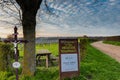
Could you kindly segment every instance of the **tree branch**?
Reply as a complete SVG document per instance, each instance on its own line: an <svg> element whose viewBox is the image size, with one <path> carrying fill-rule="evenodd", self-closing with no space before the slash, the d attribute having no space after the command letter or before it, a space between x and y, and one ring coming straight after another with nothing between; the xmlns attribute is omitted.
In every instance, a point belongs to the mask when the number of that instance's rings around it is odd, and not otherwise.
<svg viewBox="0 0 120 80"><path fill-rule="evenodd" d="M51 11L49 9L48 4L47 6L47 1L45 0L44 1L47 11L49 11L50 14Z"/></svg>
<svg viewBox="0 0 120 80"><path fill-rule="evenodd" d="M16 1L21 8L23 8L23 4L24 0L16 0Z"/></svg>
<svg viewBox="0 0 120 80"><path fill-rule="evenodd" d="M14 4L16 3L14 3L10 0L10 1L16 9L17 10L19 14L19 17L20 21L19 19L21 25L22 21L22 17L20 9Z"/></svg>
<svg viewBox="0 0 120 80"><path fill-rule="evenodd" d="M13 22L13 23L8 21L2 20L0 20L0 22L2 22L6 24L6 23L12 25L18 25L20 25L16 23L16 24Z"/></svg>

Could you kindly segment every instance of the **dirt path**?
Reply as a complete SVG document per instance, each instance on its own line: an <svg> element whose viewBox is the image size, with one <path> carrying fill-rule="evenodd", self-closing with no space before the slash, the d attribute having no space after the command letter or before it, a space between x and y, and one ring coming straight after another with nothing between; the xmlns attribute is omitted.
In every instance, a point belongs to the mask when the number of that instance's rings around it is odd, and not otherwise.
<svg viewBox="0 0 120 80"><path fill-rule="evenodd" d="M115 59L119 62L120 62L120 46L116 46L102 43L102 41L98 41L100 42L95 42L91 44L92 46L100 50L110 56Z"/></svg>

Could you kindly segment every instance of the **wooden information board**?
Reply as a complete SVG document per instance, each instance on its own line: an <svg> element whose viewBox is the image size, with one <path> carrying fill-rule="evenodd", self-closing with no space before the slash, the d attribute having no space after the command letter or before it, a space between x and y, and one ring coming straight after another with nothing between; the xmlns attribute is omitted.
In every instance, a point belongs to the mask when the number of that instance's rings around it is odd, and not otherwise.
<svg viewBox="0 0 120 80"><path fill-rule="evenodd" d="M71 78L79 75L79 58L78 43L78 39L59 39L59 60L60 58L59 62L60 74L60 80L63 80L65 78Z"/></svg>

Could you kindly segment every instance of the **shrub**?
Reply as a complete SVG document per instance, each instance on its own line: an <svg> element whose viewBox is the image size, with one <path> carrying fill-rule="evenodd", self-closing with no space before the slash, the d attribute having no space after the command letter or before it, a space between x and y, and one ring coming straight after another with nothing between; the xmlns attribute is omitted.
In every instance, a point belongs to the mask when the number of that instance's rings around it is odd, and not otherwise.
<svg viewBox="0 0 120 80"><path fill-rule="evenodd" d="M15 76L11 76L6 80L16 80L16 76L14 75Z"/></svg>
<svg viewBox="0 0 120 80"><path fill-rule="evenodd" d="M3 71L10 70L11 66L11 59L13 56L13 50L11 50L12 45L10 44L0 43L0 71Z"/></svg>
<svg viewBox="0 0 120 80"><path fill-rule="evenodd" d="M0 80L6 80L7 78L7 72L0 71Z"/></svg>
<svg viewBox="0 0 120 80"><path fill-rule="evenodd" d="M86 54L87 46L88 42L88 38L84 38L80 39L80 45L79 43L80 47L80 60L83 60L85 58Z"/></svg>

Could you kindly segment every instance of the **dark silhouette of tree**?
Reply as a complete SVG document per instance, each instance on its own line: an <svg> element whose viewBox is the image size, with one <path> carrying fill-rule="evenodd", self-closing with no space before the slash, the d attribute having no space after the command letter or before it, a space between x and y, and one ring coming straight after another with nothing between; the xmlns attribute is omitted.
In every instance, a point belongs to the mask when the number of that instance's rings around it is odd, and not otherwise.
<svg viewBox="0 0 120 80"><path fill-rule="evenodd" d="M1 36L0 38L0 43L1 41Z"/></svg>

